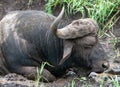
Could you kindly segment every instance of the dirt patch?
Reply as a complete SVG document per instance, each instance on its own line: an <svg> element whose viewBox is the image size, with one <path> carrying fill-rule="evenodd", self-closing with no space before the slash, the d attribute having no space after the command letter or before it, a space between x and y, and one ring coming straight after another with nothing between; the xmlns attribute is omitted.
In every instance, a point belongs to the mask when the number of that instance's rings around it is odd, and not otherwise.
<svg viewBox="0 0 120 87"><path fill-rule="evenodd" d="M39 87L62 87L66 86L67 87L72 87L70 86L74 85L74 87L100 87L101 82L100 84L99 80L97 81L94 79L88 78L88 75L89 71L84 70L86 69L80 68L82 69L79 69L78 73L77 73L74 75L67 75L61 78L59 78L55 81L50 83L41 83L43 82L38 83ZM17 10L31 10L29 9L36 10L44 10L44 6L46 2L46 0L33 0L33 2L29 3L29 0L0 0L0 20L2 19L4 15L10 11ZM33 87L37 86L37 81L35 81L29 80L24 77L20 75L14 74L16 73L12 73L10 74L9 74L5 76L1 76L0 79L0 87ZM117 55L114 49L113 43L112 45L111 42L111 38L106 38L101 41L101 43L104 49L108 55L111 59L111 61L115 60L115 59ZM112 33L117 37L120 37L120 17L114 26L112 30L111 28ZM107 83L107 81L104 83L104 87L113 87L113 85L109 80ZM73 19L77 19L80 17L77 15L75 16L70 16L69 22L73 20ZM59 11L55 10L54 14L57 15ZM120 48L120 43L116 43L118 44L117 47ZM66 22L68 23L68 19ZM66 20L65 18L64 20ZM118 59L119 61L119 58ZM119 75L118 76L119 78ZM100 76L99 77L100 79Z"/></svg>
<svg viewBox="0 0 120 87"><path fill-rule="evenodd" d="M18 10L32 10L30 9L35 10L44 10L44 5L46 0L32 0L34 1L31 0L33 2L29 2L30 0L0 0L0 18L1 20L3 16L7 13L11 11Z"/></svg>

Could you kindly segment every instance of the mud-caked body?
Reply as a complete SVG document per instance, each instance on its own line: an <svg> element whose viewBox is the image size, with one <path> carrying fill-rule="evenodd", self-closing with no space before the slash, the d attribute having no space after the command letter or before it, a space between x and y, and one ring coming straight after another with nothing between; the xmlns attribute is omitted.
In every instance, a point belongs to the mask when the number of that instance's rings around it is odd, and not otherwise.
<svg viewBox="0 0 120 87"><path fill-rule="evenodd" d="M63 9L61 12L58 17L53 16L46 13L42 11L35 11L31 10L33 11L14 11L7 14L0 22L0 41L1 51L2 57L1 57L3 64L7 69L10 72L21 74L30 78L32 78L36 73L37 75L37 67L41 66L42 62L47 62L52 66L46 65L44 70L43 73L46 72L52 75L52 77L60 75L62 75L66 69L67 69L73 65L81 66L82 65L90 68L94 71L100 72L102 71L108 66L107 61L105 53L99 43L97 36L98 25L95 21L89 18L83 19L79 19L74 21L70 24L65 26L59 25L60 30L56 28L58 28L57 26L62 17L63 13ZM45 74L46 78L50 77L50 75L48 76L46 75Z"/></svg>

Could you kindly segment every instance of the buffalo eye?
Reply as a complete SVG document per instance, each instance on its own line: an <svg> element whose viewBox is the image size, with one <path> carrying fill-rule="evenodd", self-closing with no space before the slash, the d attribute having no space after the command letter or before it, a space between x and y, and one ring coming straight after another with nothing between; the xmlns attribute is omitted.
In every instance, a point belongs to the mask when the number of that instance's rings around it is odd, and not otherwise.
<svg viewBox="0 0 120 87"><path fill-rule="evenodd" d="M92 45L88 45L84 46L84 48L92 48L94 46Z"/></svg>

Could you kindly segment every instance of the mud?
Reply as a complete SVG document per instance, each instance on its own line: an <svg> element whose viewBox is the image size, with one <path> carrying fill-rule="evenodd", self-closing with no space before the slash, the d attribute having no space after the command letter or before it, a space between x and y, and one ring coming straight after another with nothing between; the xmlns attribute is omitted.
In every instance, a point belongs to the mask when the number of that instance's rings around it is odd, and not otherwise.
<svg viewBox="0 0 120 87"><path fill-rule="evenodd" d="M84 68L77 69L78 71L77 73L73 74L68 74L68 73L64 76L60 78L53 82L44 83L42 82L38 82L36 78L36 80L29 80L26 78L20 75L14 73L10 73L10 74L4 76L0 76L0 87L100 87L101 83L103 87L114 87L112 80L114 77L115 79L117 74L118 82L120 82L120 58L117 54L118 51L116 51L115 47L119 49L120 51L120 42L114 44L111 42L115 39L113 38L119 38L120 36L120 16L119 18L113 27L112 26L111 32L113 35L113 37L105 38L101 40L100 41L105 51L108 55L110 59L109 61L111 62L111 68L107 71L101 74L94 73L91 77L90 75L91 75L89 71L84 69ZM0 0L0 21L4 16L4 15L10 11L17 10L31 10L29 9L38 10L44 10L45 8L45 6L44 6L47 0L33 0L33 2L27 2L31 0ZM71 17L70 21L71 21L78 18L78 16L74 17ZM103 85L101 82L101 78L105 78L104 79ZM58 11L54 11L55 15L58 14ZM69 71L68 72L72 73L70 72L74 73L75 72Z"/></svg>

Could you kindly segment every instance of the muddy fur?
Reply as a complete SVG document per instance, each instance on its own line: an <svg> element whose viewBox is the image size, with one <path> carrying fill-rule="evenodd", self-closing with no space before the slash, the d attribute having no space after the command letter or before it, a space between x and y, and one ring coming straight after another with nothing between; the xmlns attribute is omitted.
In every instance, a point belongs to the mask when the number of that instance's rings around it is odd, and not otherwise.
<svg viewBox="0 0 120 87"><path fill-rule="evenodd" d="M1 20L0 25L0 30L1 34L0 35L2 54L4 55L3 59L5 60L6 68L11 72L21 74L27 77L29 75L30 77L30 75L34 77L35 74L37 74L37 68L40 67L42 62L48 62L53 66L45 66L45 68L51 75L51 73L56 76L60 76L64 74L65 70L74 65L80 66L81 65L91 68L94 71L100 72L104 70L105 67L102 66L103 63L108 61L104 61L105 57L106 58L105 52L97 49L101 49L103 48L99 46L99 42L97 36L97 31L96 27L92 27L90 28L91 25L88 28L84 27L87 31L88 32L84 32L84 29L79 34L83 35L80 37L65 39L58 37L51 31L50 27L53 22L53 21L57 18L53 16L41 11L37 11L33 10L34 11L15 11L11 12L8 14ZM97 26L88 19L82 19L87 21L88 22L94 26ZM66 60L62 63L64 64L59 64L59 63L63 58L66 54L65 58ZM70 51L65 49L69 49L69 47L71 47ZM92 68L97 65L96 69ZM98 57L96 53L100 54ZM69 46L66 46L69 42ZM84 26L85 26L86 22L85 25L83 22ZM32 75L30 74L33 73Z"/></svg>

